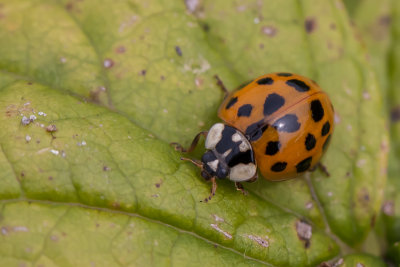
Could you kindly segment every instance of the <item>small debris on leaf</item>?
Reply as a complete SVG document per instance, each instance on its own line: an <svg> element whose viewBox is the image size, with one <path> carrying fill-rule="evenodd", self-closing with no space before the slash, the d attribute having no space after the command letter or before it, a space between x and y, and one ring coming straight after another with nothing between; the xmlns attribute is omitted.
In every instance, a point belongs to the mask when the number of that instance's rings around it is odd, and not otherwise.
<svg viewBox="0 0 400 267"><path fill-rule="evenodd" d="M300 240L305 241L305 248L308 248L310 245L310 240L312 236L312 226L307 223L303 221L297 221L296 224L296 228L297 234Z"/></svg>
<svg viewBox="0 0 400 267"><path fill-rule="evenodd" d="M25 116L23 116L21 120L21 124L25 126L29 124L31 122L30 119Z"/></svg>
<svg viewBox="0 0 400 267"><path fill-rule="evenodd" d="M46 130L48 132L56 132L57 130L56 125L52 124L48 126L47 125Z"/></svg>

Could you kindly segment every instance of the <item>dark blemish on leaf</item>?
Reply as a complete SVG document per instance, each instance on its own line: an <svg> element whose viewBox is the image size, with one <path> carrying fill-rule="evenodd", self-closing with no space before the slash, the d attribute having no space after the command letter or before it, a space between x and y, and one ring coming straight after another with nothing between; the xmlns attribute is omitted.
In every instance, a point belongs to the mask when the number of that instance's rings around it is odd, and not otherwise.
<svg viewBox="0 0 400 267"><path fill-rule="evenodd" d="M106 88L104 86L100 86L96 89L89 92L90 96L89 97L92 102L96 103L100 103L100 95L106 91Z"/></svg>
<svg viewBox="0 0 400 267"><path fill-rule="evenodd" d="M316 19L314 18L307 18L305 21L304 26L307 33L312 33L316 28Z"/></svg>
<svg viewBox="0 0 400 267"><path fill-rule="evenodd" d="M114 66L114 61L111 59L108 58L103 61L103 66L107 69L108 69Z"/></svg>
<svg viewBox="0 0 400 267"><path fill-rule="evenodd" d="M296 222L296 230L298 237L301 241L304 241L304 245L306 249L310 247L310 240L312 236L312 226L307 223L304 221L301 220Z"/></svg>
<svg viewBox="0 0 400 267"><path fill-rule="evenodd" d="M390 114L391 118L391 122L397 123L396 122L400 121L400 106L398 106L393 108L392 107Z"/></svg>
<svg viewBox="0 0 400 267"><path fill-rule="evenodd" d="M29 85L30 85L34 84L31 82L26 83Z"/></svg>
<svg viewBox="0 0 400 267"><path fill-rule="evenodd" d="M335 23L331 23L330 25L330 29L333 30L337 29L336 28L336 24Z"/></svg>
<svg viewBox="0 0 400 267"><path fill-rule="evenodd" d="M98 224L97 222L95 226L97 227L95 228L97 228L101 227L100 226L99 222Z"/></svg>
<svg viewBox="0 0 400 267"><path fill-rule="evenodd" d="M202 23L201 26L203 30L203 31L208 32L210 31L210 27L209 24L205 23Z"/></svg>
<svg viewBox="0 0 400 267"><path fill-rule="evenodd" d="M155 183L156 188L160 188L163 183L163 181L161 178L160 181L157 183Z"/></svg>
<svg viewBox="0 0 400 267"><path fill-rule="evenodd" d="M49 175L48 180L52 181L54 179L52 178L54 177L50 176Z"/></svg>
<svg viewBox="0 0 400 267"><path fill-rule="evenodd" d="M216 244L214 244L214 248L218 248L218 245Z"/></svg>
<svg viewBox="0 0 400 267"><path fill-rule="evenodd" d="M72 2L68 2L65 6L66 10L68 11L72 11L74 7L74 4Z"/></svg>
<svg viewBox="0 0 400 267"><path fill-rule="evenodd" d="M165 76L161 75L160 78L163 82L165 80Z"/></svg>
<svg viewBox="0 0 400 267"><path fill-rule="evenodd" d="M275 27L269 26L265 26L261 28L261 32L266 35L270 37L274 37L277 33L277 29Z"/></svg>
<svg viewBox="0 0 400 267"><path fill-rule="evenodd" d="M260 49L264 49L264 44L262 43L260 43L259 46Z"/></svg>
<svg viewBox="0 0 400 267"><path fill-rule="evenodd" d="M111 168L107 166L103 166L103 171L110 171L111 169Z"/></svg>
<svg viewBox="0 0 400 267"><path fill-rule="evenodd" d="M124 46L120 46L116 48L115 51L116 53L121 54L126 52L126 48Z"/></svg>
<svg viewBox="0 0 400 267"><path fill-rule="evenodd" d="M394 216L395 212L395 206L394 201L390 200L388 200L384 202L382 206L382 210L385 215L390 216Z"/></svg>
<svg viewBox="0 0 400 267"><path fill-rule="evenodd" d="M113 202L112 205L113 208L119 209L120 207L120 203L116 202Z"/></svg>
<svg viewBox="0 0 400 267"><path fill-rule="evenodd" d="M25 176L24 172L22 172L20 173L21 177L24 177Z"/></svg>
<svg viewBox="0 0 400 267"><path fill-rule="evenodd" d="M57 129L56 125L52 124L46 127L46 129L47 132L56 132L57 130Z"/></svg>
<svg viewBox="0 0 400 267"><path fill-rule="evenodd" d="M178 56L182 56L183 55L182 52L181 48L179 46L175 46L175 50Z"/></svg>
<svg viewBox="0 0 400 267"><path fill-rule="evenodd" d="M371 218L370 225L372 228L375 226L376 220L376 214L374 213Z"/></svg>
<svg viewBox="0 0 400 267"><path fill-rule="evenodd" d="M147 72L147 70L143 69L142 71L141 69L140 75L145 76Z"/></svg>
<svg viewBox="0 0 400 267"><path fill-rule="evenodd" d="M390 25L392 20L390 16L391 15L384 15L380 17L379 20L379 24L382 26L386 27Z"/></svg>

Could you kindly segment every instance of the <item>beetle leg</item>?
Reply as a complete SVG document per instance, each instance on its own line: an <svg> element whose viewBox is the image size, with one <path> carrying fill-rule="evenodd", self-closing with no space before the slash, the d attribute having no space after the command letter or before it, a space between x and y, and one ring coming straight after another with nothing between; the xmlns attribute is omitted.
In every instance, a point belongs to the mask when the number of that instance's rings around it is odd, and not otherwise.
<svg viewBox="0 0 400 267"><path fill-rule="evenodd" d="M242 195L247 195L248 193L244 188L242 184L239 182L235 182L235 186L237 190L242 192L244 194Z"/></svg>
<svg viewBox="0 0 400 267"><path fill-rule="evenodd" d="M224 99L226 99L228 97L229 93L229 92L222 81L219 77L218 75L214 75L214 77L217 81L217 86L223 91L224 95Z"/></svg>
<svg viewBox="0 0 400 267"><path fill-rule="evenodd" d="M201 136L207 137L208 131L203 131L199 133L194 137L194 138L189 148L187 149L186 150L183 146L178 143L174 142L173 142L169 144L175 147L173 148L177 151L185 153L189 153L193 151L196 147L198 143Z"/></svg>
<svg viewBox="0 0 400 267"><path fill-rule="evenodd" d="M188 161L190 162L196 166L201 169L203 168L203 163L201 161L194 159L186 158L184 157L179 158L184 161Z"/></svg>
<svg viewBox="0 0 400 267"><path fill-rule="evenodd" d="M313 172L314 171L318 168L321 171L328 177L330 177L330 174L327 169L325 165L324 165L320 162L318 162L314 167L309 170L309 171Z"/></svg>
<svg viewBox="0 0 400 267"><path fill-rule="evenodd" d="M211 191L209 196L203 200L205 201L203 202L207 202L212 199L212 198L215 194L217 187L216 177L212 177L210 180L212 183Z"/></svg>
<svg viewBox="0 0 400 267"><path fill-rule="evenodd" d="M318 162L317 165L320 170L328 177L330 177L330 173L328 172L327 167L320 162Z"/></svg>

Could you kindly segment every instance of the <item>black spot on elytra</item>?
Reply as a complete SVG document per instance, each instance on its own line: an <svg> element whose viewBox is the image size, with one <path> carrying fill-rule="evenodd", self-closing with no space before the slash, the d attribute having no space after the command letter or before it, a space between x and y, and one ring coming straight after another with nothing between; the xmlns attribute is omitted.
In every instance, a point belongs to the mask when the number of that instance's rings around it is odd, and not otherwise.
<svg viewBox="0 0 400 267"><path fill-rule="evenodd" d="M330 124L328 120L323 126L321 130L321 135L324 136L328 134L330 130Z"/></svg>
<svg viewBox="0 0 400 267"><path fill-rule="evenodd" d="M251 114L253 106L250 104L247 104L243 105L238 109L237 116L240 117L242 116L249 117Z"/></svg>
<svg viewBox="0 0 400 267"><path fill-rule="evenodd" d="M308 151L312 150L314 148L316 144L316 140L314 136L310 133L309 133L306 138L305 142L305 146Z"/></svg>
<svg viewBox="0 0 400 267"><path fill-rule="evenodd" d="M262 78L257 81L258 84L261 85L270 85L274 83L272 82L274 82L272 78L268 77L264 77L266 78Z"/></svg>
<svg viewBox="0 0 400 267"><path fill-rule="evenodd" d="M280 108L285 104L285 99L281 96L275 93L272 93L267 96L264 103L264 109L263 111L264 115L270 115L276 111Z"/></svg>
<svg viewBox="0 0 400 267"><path fill-rule="evenodd" d="M229 102L227 104L225 108L226 109L228 109L234 105L238 100L238 98L236 97L232 98L231 98Z"/></svg>
<svg viewBox="0 0 400 267"><path fill-rule="evenodd" d="M312 157L309 157L305 159L300 162L296 165L296 169L298 173L303 172L309 169L312 161Z"/></svg>
<svg viewBox="0 0 400 267"><path fill-rule="evenodd" d="M323 150L324 152L327 148L329 144L331 137L331 135L329 135L325 141L323 145Z"/></svg>
<svg viewBox="0 0 400 267"><path fill-rule="evenodd" d="M290 73L277 73L277 76L285 77L289 77L293 75Z"/></svg>
<svg viewBox="0 0 400 267"><path fill-rule="evenodd" d="M284 116L277 120L273 123L273 127L277 129L277 131L282 132L286 132L291 133L295 132L299 130L301 125L298 121L298 117L294 114L288 114Z"/></svg>
<svg viewBox="0 0 400 267"><path fill-rule="evenodd" d="M281 172L286 169L287 163L285 162L279 162L275 163L275 164L271 166L271 171L276 172Z"/></svg>
<svg viewBox="0 0 400 267"><path fill-rule="evenodd" d="M293 79L286 81L286 84L292 87L299 92L305 92L309 91L310 87L302 81L297 79Z"/></svg>
<svg viewBox="0 0 400 267"><path fill-rule="evenodd" d="M258 140L267 129L268 128L268 124L265 124L264 120L263 119L259 121L248 126L245 133L246 137L249 141L254 141Z"/></svg>
<svg viewBox="0 0 400 267"><path fill-rule="evenodd" d="M277 154L275 153L279 152L279 150L281 146L280 142L278 141L272 141L268 142L265 153L267 155L272 155L270 156Z"/></svg>
<svg viewBox="0 0 400 267"><path fill-rule="evenodd" d="M313 100L310 107L312 115L313 120L316 122L320 121L323 118L324 114L324 110L320 101L318 100Z"/></svg>

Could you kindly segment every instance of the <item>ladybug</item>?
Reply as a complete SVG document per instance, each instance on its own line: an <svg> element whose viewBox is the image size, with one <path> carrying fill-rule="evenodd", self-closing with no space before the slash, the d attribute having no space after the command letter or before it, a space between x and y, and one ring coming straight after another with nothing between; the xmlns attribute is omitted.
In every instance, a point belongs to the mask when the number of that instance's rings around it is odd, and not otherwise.
<svg viewBox="0 0 400 267"><path fill-rule="evenodd" d="M257 167L264 178L271 181L277 181L295 178L307 171L315 169L319 163L321 157L327 148L334 129L334 110L328 95L319 87L317 83L305 77L289 73L271 73L259 77L235 92L229 93L220 79L216 76L218 86L224 91L225 96L217 115L222 119L224 123L216 123L207 131L198 133L189 148L185 149L177 143L172 143L176 150L187 153L193 151L202 135L206 137L205 144L206 151L200 160L185 158L180 158L191 162L201 169L201 176L206 180L212 182L211 195L204 200L209 201L217 189L216 179L223 179L227 178L235 183L237 189L245 192L240 182L252 182L257 180Z"/></svg>

